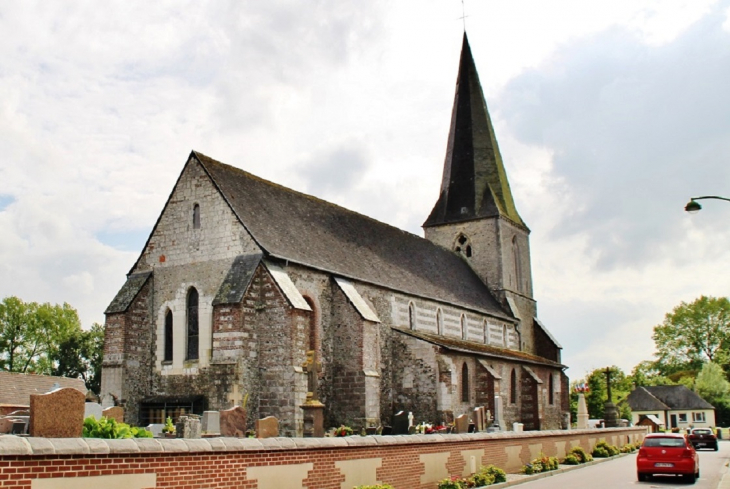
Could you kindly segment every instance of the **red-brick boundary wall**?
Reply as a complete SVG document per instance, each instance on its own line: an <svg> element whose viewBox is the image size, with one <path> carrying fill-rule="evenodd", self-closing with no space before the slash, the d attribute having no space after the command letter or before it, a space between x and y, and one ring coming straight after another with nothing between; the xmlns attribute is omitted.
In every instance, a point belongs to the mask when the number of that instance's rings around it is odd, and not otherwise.
<svg viewBox="0 0 730 489"><path fill-rule="evenodd" d="M253 439L218 438L200 439L145 439L109 440L74 438L64 439L27 438L8 435L0 436L0 487L12 489L127 489L171 488L190 489L206 488L255 489L349 489L358 484L390 483L397 489L435 489L438 481L446 477L468 475L481 465L493 464L510 472L516 472L527 462L541 454L562 457L575 445L589 451L601 440L620 446L641 441L646 433L644 427L584 430L484 433L458 435L357 436L344 438L289 438Z"/></svg>

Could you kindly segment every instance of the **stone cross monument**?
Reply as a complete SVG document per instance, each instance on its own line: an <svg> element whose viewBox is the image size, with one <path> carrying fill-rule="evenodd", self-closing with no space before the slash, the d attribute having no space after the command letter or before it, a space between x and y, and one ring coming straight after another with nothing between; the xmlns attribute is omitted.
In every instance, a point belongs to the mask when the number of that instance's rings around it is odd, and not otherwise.
<svg viewBox="0 0 730 489"><path fill-rule="evenodd" d="M314 350L309 350L307 354L306 362L301 366L307 375L307 390L306 401L301 407L304 412L303 416L304 422L304 437L324 437L324 410L325 406L319 400L318 390L319 376L321 369L321 365Z"/></svg>
<svg viewBox="0 0 730 489"><path fill-rule="evenodd" d="M610 368L606 368L604 372L606 376L607 392L607 400L604 405L604 423L605 427L609 428L618 426L618 412L617 407L613 404L612 400L611 389L611 373Z"/></svg>

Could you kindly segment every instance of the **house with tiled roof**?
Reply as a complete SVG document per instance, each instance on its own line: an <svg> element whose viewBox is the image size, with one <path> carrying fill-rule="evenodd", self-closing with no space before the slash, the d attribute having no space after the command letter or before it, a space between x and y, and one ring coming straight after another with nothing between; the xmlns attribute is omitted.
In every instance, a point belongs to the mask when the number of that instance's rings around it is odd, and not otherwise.
<svg viewBox="0 0 730 489"><path fill-rule="evenodd" d="M417 420L443 424L482 405L494 413L498 402L502 430L519 421L528 429L555 429L568 423L568 384L559 343L537 317L531 273L528 227L517 212L466 35L463 43L442 182L436 203L423 226L423 238L312 196L297 192L195 151L191 153L141 253L121 289L106 310L102 395L113 394L125 407L127 421L140 424L163 421L166 416L245 404L249 420L276 415L283 435L302 435L304 428L303 404L309 399L324 403L325 426L349 425L358 428L388 424L394 412L411 411Z"/></svg>
<svg viewBox="0 0 730 489"><path fill-rule="evenodd" d="M22 409L28 409L30 405L30 396L33 394L41 394L49 392L55 388L73 388L85 394L87 390L83 379L75 379L63 377L29 374L6 372L0 372L0 415L4 415Z"/></svg>
<svg viewBox="0 0 730 489"><path fill-rule="evenodd" d="M664 386L638 386L629 395L626 400L632 411L632 420L634 424L639 424L644 418L657 419L659 423L670 429L675 428L686 429L692 427L715 427L715 408L693 391L682 385L666 385Z"/></svg>

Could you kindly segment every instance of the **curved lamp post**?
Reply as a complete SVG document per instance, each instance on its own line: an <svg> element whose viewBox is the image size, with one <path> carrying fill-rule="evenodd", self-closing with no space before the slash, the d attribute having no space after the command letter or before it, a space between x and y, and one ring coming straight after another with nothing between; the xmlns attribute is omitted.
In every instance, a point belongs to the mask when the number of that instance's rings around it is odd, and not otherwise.
<svg viewBox="0 0 730 489"><path fill-rule="evenodd" d="M701 205L695 201L705 199L711 199L722 200L730 202L730 198L728 198L717 196L703 196L691 198L689 202L685 205L685 211L694 214L702 209Z"/></svg>

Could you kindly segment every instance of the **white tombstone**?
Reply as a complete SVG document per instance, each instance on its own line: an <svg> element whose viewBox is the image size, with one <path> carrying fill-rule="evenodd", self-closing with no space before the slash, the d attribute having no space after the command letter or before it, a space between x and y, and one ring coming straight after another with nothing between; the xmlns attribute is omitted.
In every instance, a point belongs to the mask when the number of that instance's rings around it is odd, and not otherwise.
<svg viewBox="0 0 730 489"><path fill-rule="evenodd" d="M220 411L204 411L202 419L201 427L202 433L220 433Z"/></svg>
<svg viewBox="0 0 730 489"><path fill-rule="evenodd" d="M157 438L162 436L162 431L165 426L165 424L159 424L155 423L157 424L151 424L146 427L146 430L151 432L153 435L153 437Z"/></svg>
<svg viewBox="0 0 730 489"><path fill-rule="evenodd" d="M409 427L414 426L414 416L412 412L409 412L408 417Z"/></svg>
<svg viewBox="0 0 730 489"><path fill-rule="evenodd" d="M110 394L105 394L105 395L101 397L101 405L102 409L106 409L110 407L114 407L115 405L113 396Z"/></svg>
<svg viewBox="0 0 730 489"><path fill-rule="evenodd" d="M513 425L513 431L516 432L522 432L523 430L523 423L514 422Z"/></svg>
<svg viewBox="0 0 730 489"><path fill-rule="evenodd" d="M587 429L589 426L588 422L589 416L584 394L580 392L578 396L577 415L577 429Z"/></svg>
<svg viewBox="0 0 730 489"><path fill-rule="evenodd" d="M102 412L103 410L101 405L97 403L90 402L86 402L85 405L84 419L91 416L98 420L102 417Z"/></svg>

